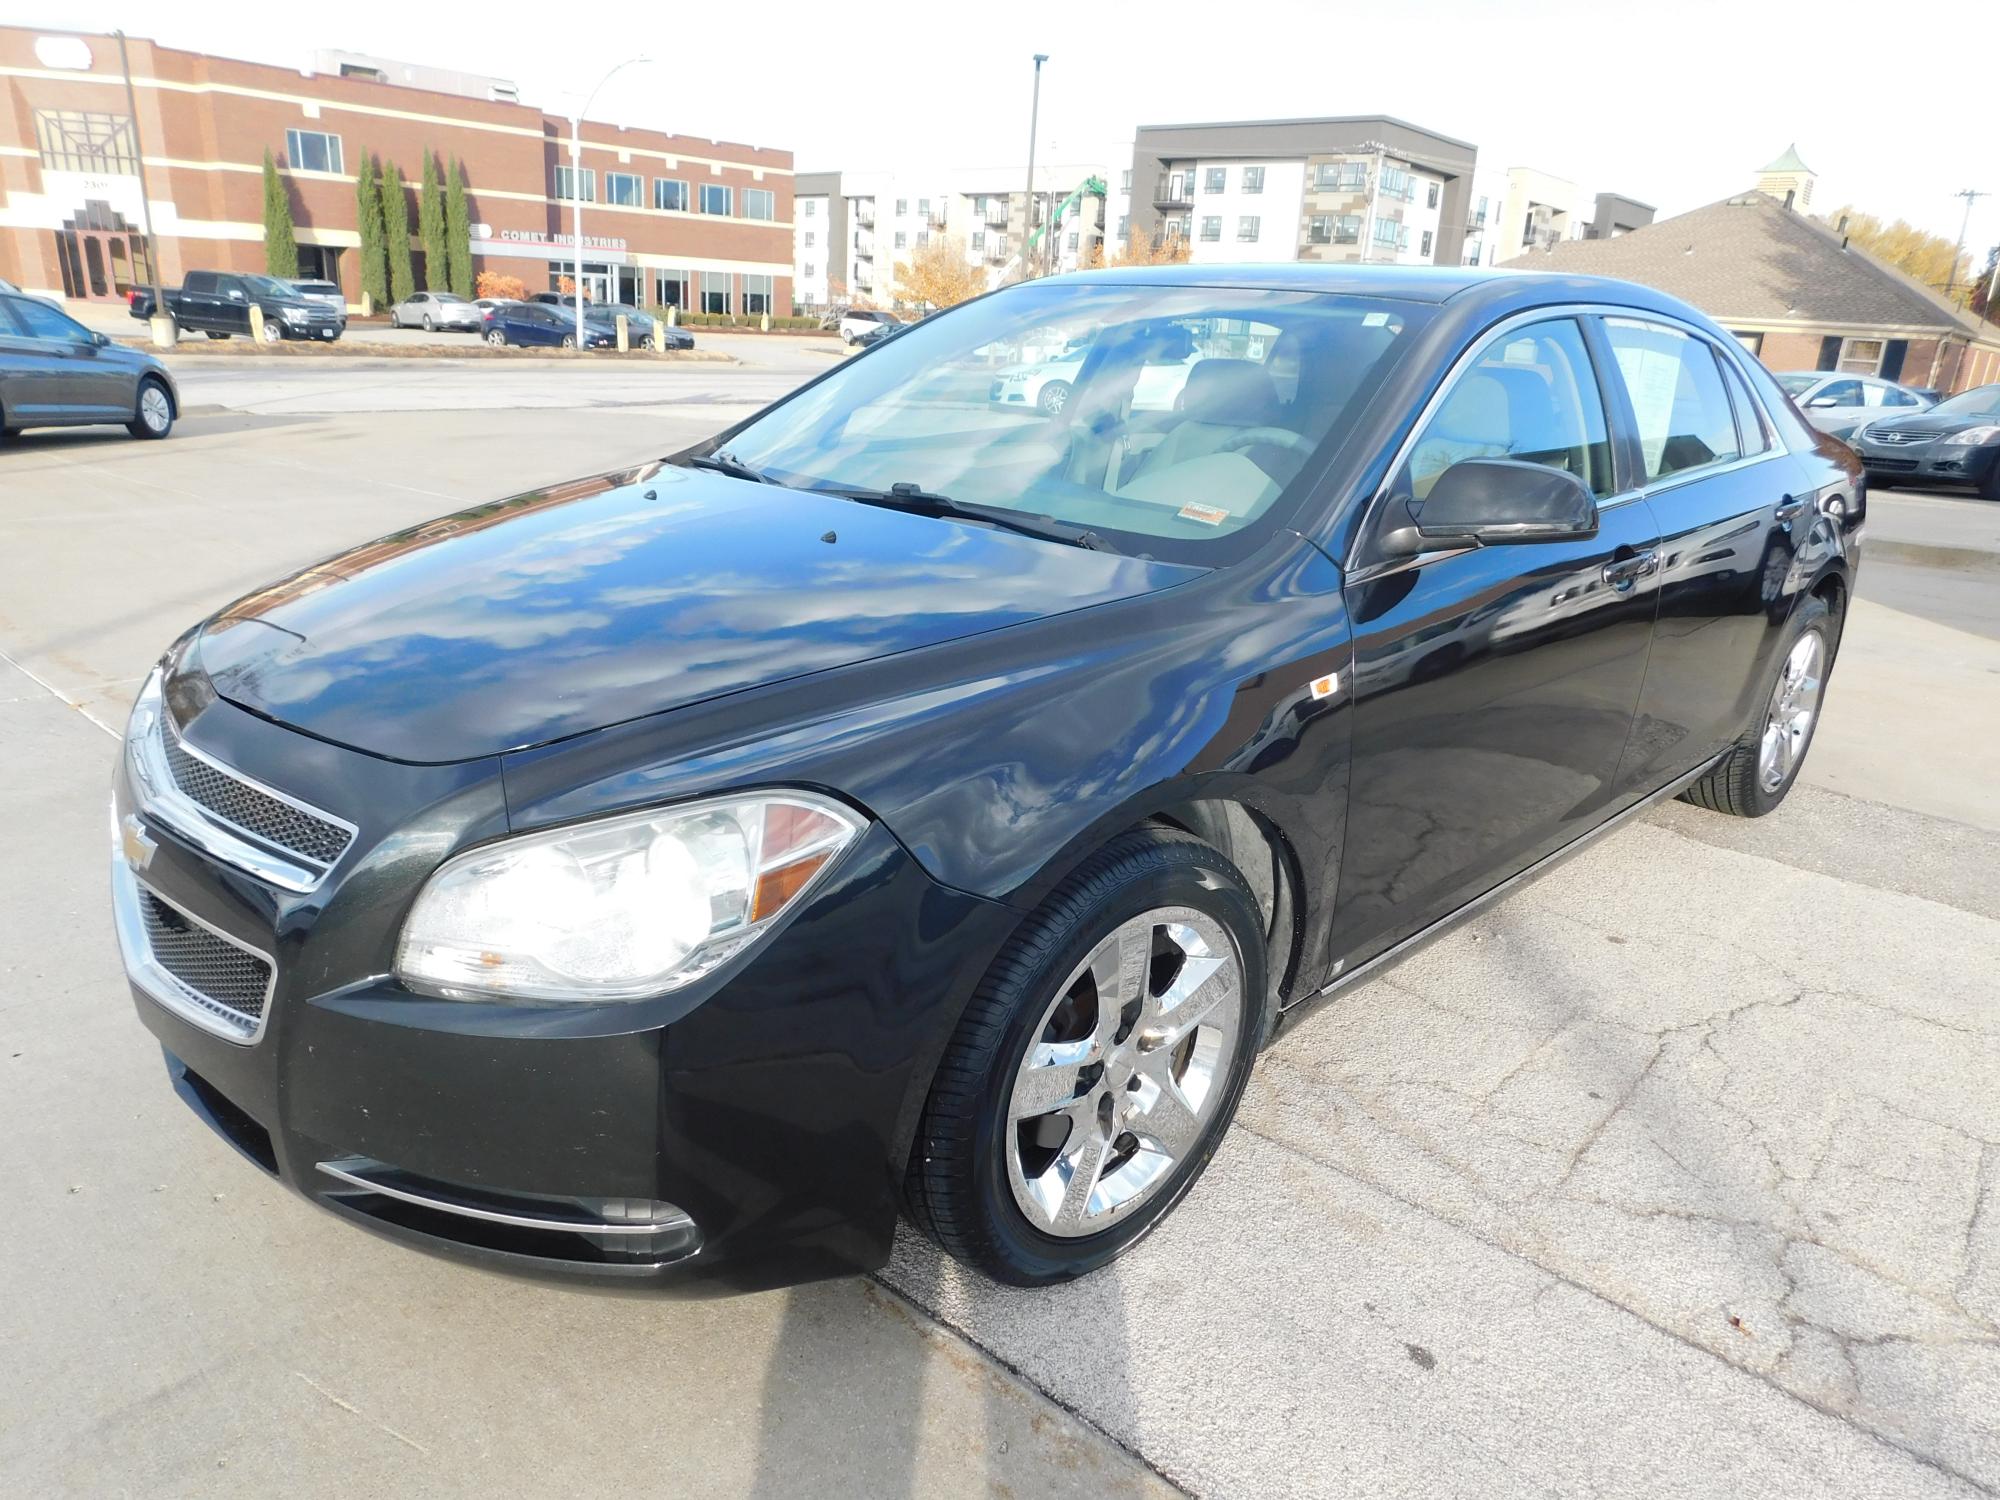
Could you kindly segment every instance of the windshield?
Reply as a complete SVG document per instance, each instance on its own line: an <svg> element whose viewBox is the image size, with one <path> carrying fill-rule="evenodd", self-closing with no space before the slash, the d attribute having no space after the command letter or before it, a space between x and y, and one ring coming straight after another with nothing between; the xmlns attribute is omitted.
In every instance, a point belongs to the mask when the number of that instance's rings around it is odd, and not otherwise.
<svg viewBox="0 0 2000 1500"><path fill-rule="evenodd" d="M266 275L247 274L242 278L256 294L282 301L302 301L299 290L287 283Z"/></svg>
<svg viewBox="0 0 2000 1500"><path fill-rule="evenodd" d="M1783 373L1774 377L1787 394L1796 397L1804 393L1824 377L1819 373Z"/></svg>
<svg viewBox="0 0 2000 1500"><path fill-rule="evenodd" d="M1220 537L1279 525L1280 503L1315 448L1341 434L1430 310L1425 304L1261 289L1132 285L1094 279L1026 284L961 306L911 327L737 432L718 447L779 483L806 488L882 489L908 484L966 502L1046 516L1098 533L1121 550L1194 560Z"/></svg>
<svg viewBox="0 0 2000 1500"><path fill-rule="evenodd" d="M1948 416L1969 416L2000 415L2000 384L1975 388L1941 402L1931 409L1929 415Z"/></svg>

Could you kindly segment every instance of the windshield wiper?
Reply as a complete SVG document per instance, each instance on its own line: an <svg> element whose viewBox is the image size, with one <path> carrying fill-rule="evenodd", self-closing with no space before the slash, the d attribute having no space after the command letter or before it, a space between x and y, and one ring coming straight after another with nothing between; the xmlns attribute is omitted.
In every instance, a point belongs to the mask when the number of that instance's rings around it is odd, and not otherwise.
<svg viewBox="0 0 2000 1500"><path fill-rule="evenodd" d="M1096 532L1045 516L1032 515L1003 507L954 500L950 496L927 491L912 483L896 483L883 490L854 486L815 486L815 490L859 502L926 515L978 521L1016 533L1099 551L1115 551Z"/></svg>
<svg viewBox="0 0 2000 1500"><path fill-rule="evenodd" d="M685 460L688 466L716 471L732 477L756 483L773 484L782 483L754 466L726 452L717 452L709 455L696 455Z"/></svg>

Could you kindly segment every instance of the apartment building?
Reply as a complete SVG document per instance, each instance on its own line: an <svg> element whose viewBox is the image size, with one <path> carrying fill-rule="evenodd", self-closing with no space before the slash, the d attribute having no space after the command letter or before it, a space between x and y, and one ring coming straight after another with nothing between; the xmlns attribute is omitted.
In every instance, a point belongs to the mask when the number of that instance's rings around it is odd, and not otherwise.
<svg viewBox="0 0 2000 1500"><path fill-rule="evenodd" d="M595 300L741 313L786 312L792 303L793 159L789 151L585 122L579 171L569 167L570 121L517 101L508 82L349 54L329 55L327 73L212 57L133 37L128 44L136 115L129 104L114 37L0 26L0 276L46 296L95 300L121 299L136 279L178 283L189 268L264 271L261 171L266 150L275 158L291 200L304 272L339 282L351 306L360 304L356 174L365 157L397 162L414 190L425 153L460 162L469 186L474 268L516 275L532 288L552 287L571 272L570 198L584 203L583 287ZM145 237L141 173L151 207L152 242Z"/></svg>
<svg viewBox="0 0 2000 1500"><path fill-rule="evenodd" d="M1134 137L1130 169L1122 171L1108 211L1113 241L1156 246L1184 241L1192 261L1343 261L1388 264L1458 264L1477 152L1475 146L1385 115L1143 126Z"/></svg>
<svg viewBox="0 0 2000 1500"><path fill-rule="evenodd" d="M990 287L1024 276L1031 266L1038 274L1072 270L1092 262L1104 237L1104 196L1087 188L1105 178L1102 164L1038 164L1031 216L1024 164L993 167L965 167L926 171L836 171L801 173L795 179L793 286L798 307L806 311L856 302L893 308L900 298L894 268L933 240L944 239L962 247L968 264L982 269ZM1067 203L1068 210L1047 240L1030 242L1031 231L1052 222Z"/></svg>
<svg viewBox="0 0 2000 1500"><path fill-rule="evenodd" d="M1482 169L1475 177L1465 244L1464 265L1494 266L1534 249L1546 249L1566 241L1612 238L1652 223L1654 207L1617 193L1591 193L1577 183L1536 168L1516 166L1501 172Z"/></svg>

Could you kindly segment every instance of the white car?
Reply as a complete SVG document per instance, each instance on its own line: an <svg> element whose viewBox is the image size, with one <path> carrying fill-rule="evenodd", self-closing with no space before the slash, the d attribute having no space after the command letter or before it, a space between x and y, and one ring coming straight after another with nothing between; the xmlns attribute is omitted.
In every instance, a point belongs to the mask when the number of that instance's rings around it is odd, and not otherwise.
<svg viewBox="0 0 2000 1500"><path fill-rule="evenodd" d="M1037 409L1052 416L1063 410L1088 351L1088 346L1076 346L1055 359L1002 371L991 383L988 401L1004 407ZM1134 410L1172 410L1185 387L1189 370L1205 356L1197 349L1176 362L1145 364L1141 369L1134 388L1132 404Z"/></svg>
<svg viewBox="0 0 2000 1500"><path fill-rule="evenodd" d="M862 334L880 325L895 325L900 321L889 313L865 309L851 309L842 314L838 324L838 331L843 342L850 345L854 344Z"/></svg>
<svg viewBox="0 0 2000 1500"><path fill-rule="evenodd" d="M391 306L391 323L396 328L419 326L428 331L444 328L477 331L482 327L483 312L472 300L451 292L423 291Z"/></svg>
<svg viewBox="0 0 2000 1500"><path fill-rule="evenodd" d="M1910 388L1876 377L1850 375L1835 371L1778 373L1775 377L1815 429L1844 439L1866 423L1890 416L1908 415L1934 405L1933 400Z"/></svg>

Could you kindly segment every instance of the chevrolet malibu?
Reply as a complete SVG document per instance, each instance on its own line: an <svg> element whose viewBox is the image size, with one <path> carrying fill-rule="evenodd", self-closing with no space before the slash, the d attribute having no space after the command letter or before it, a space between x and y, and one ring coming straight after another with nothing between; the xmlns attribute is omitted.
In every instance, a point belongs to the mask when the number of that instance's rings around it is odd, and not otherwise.
<svg viewBox="0 0 2000 1500"><path fill-rule="evenodd" d="M1174 266L1042 279L936 315L684 453L470 509L361 546L259 590L192 628L166 652L131 713L111 813L114 915L138 1010L186 1104L249 1161L353 1225L494 1269L615 1287L740 1290L871 1269L886 1260L899 1213L986 1275L1025 1286L1076 1278L1132 1247L1194 1187L1228 1126L1260 1048L1325 1002L1388 1003L1352 985L1663 796L1753 818L1782 802L1809 748L1853 585L1866 493L1854 455L1815 433L1731 335L1679 301L1617 281L1405 268ZM991 406L986 372L1033 329L1083 350L1061 411ZM1185 383L1171 408L1132 400L1161 371Z"/></svg>

